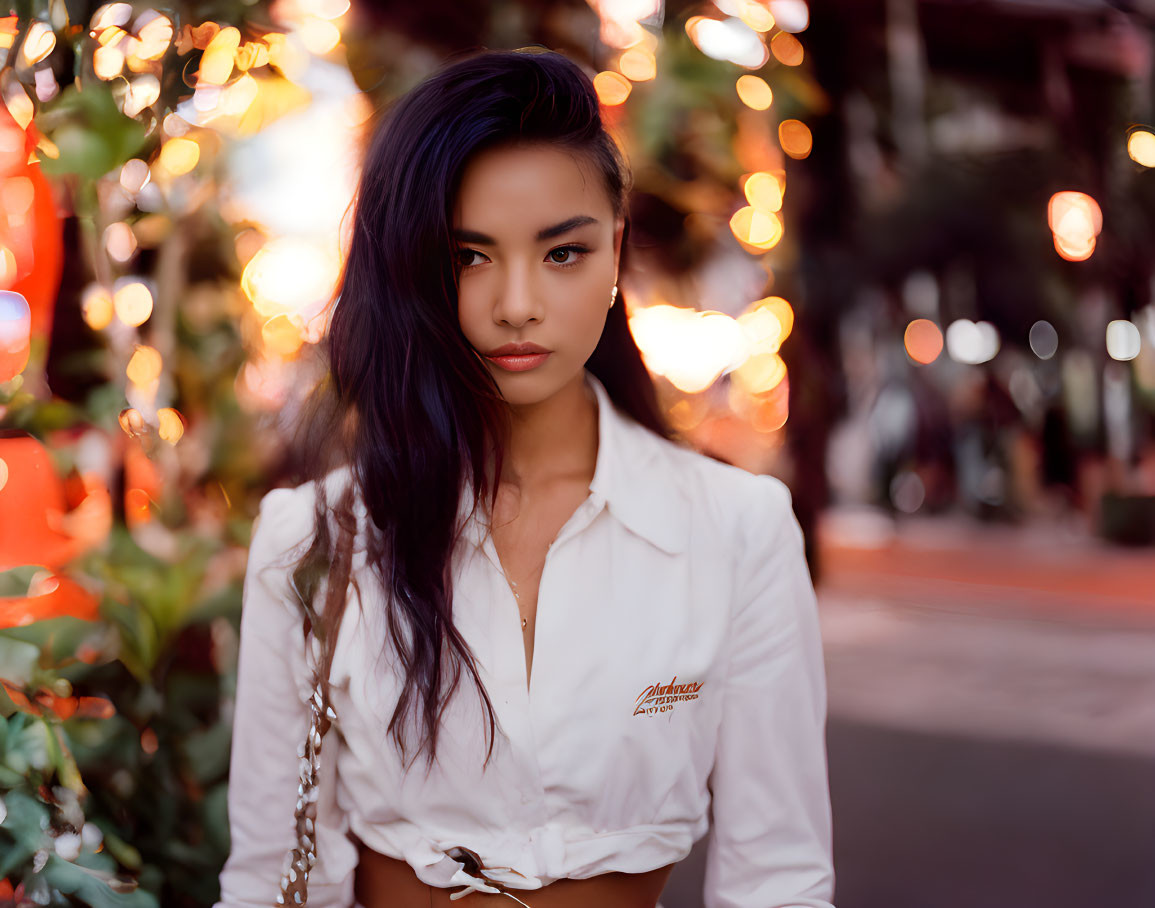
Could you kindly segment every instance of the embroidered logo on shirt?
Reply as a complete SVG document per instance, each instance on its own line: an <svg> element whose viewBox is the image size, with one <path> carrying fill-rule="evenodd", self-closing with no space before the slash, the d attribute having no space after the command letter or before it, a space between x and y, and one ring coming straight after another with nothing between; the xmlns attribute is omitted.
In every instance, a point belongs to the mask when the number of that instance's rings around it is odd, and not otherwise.
<svg viewBox="0 0 1155 908"><path fill-rule="evenodd" d="M668 684L658 683L646 687L636 700L633 715L653 715L669 712L679 703L698 699L698 693L705 682L689 682L678 684L676 675Z"/></svg>

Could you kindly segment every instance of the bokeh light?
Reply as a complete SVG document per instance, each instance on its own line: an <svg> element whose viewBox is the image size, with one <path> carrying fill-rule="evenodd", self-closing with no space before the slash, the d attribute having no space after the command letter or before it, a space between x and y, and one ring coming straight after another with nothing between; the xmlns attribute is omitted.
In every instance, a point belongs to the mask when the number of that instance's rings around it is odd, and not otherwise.
<svg viewBox="0 0 1155 908"><path fill-rule="evenodd" d="M126 162L121 169L120 178L121 185L128 193L137 194L149 181L151 174L148 164L143 160L136 157Z"/></svg>
<svg viewBox="0 0 1155 908"><path fill-rule="evenodd" d="M1057 351L1059 340L1057 330L1048 321L1040 320L1034 323L1030 329L1028 338L1031 349L1039 359L1047 360L1053 357Z"/></svg>
<svg viewBox="0 0 1155 908"><path fill-rule="evenodd" d="M27 364L30 352L31 322L31 311L27 301L21 294L11 291L0 291L0 382L7 382L21 372Z"/></svg>
<svg viewBox="0 0 1155 908"><path fill-rule="evenodd" d="M184 420L177 410L167 407L157 410L158 426L158 433L161 439L171 444L176 444L184 434Z"/></svg>
<svg viewBox="0 0 1155 908"><path fill-rule="evenodd" d="M751 355L777 353L783 343L789 336L793 328L794 318L793 309L788 301L781 297L771 296L754 302L736 319L746 335Z"/></svg>
<svg viewBox="0 0 1155 908"><path fill-rule="evenodd" d="M1052 195L1048 204L1048 223L1052 231L1055 248L1061 257L1070 261L1083 261L1090 257L1096 247L1096 238L1102 229L1102 212L1097 202L1088 194L1078 191L1061 191Z"/></svg>
<svg viewBox="0 0 1155 908"><path fill-rule="evenodd" d="M732 379L748 393L757 395L772 391L785 378L787 370L784 361L777 353L759 353L747 358L733 373Z"/></svg>
<svg viewBox="0 0 1155 908"><path fill-rule="evenodd" d="M809 24L809 12L806 0L769 0L769 10L774 17L778 27L787 32L797 33L805 30Z"/></svg>
<svg viewBox="0 0 1155 908"><path fill-rule="evenodd" d="M782 220L775 212L760 210L750 206L744 206L732 215L729 224L733 235L740 241L761 250L773 248L781 240L784 230Z"/></svg>
<svg viewBox="0 0 1155 908"><path fill-rule="evenodd" d="M789 66L798 66L803 62L804 52L801 42L789 32L780 32L771 39L770 48L773 55L779 62Z"/></svg>
<svg viewBox="0 0 1155 908"><path fill-rule="evenodd" d="M137 250L137 241L132 229L127 223L120 221L109 225L105 230L104 237L104 246L109 256L115 261L122 264L127 262Z"/></svg>
<svg viewBox="0 0 1155 908"><path fill-rule="evenodd" d="M993 324L984 321L976 323L968 319L960 319L951 323L947 328L945 338L947 351L952 360L964 364L977 365L993 360L1000 348L1000 342L997 330Z"/></svg>
<svg viewBox="0 0 1155 908"><path fill-rule="evenodd" d="M313 243L301 238L284 237L268 240L250 259L242 274L242 288L257 312L266 319L281 313L289 314L312 315L331 298L340 269L340 263L336 256L325 251Z"/></svg>
<svg viewBox="0 0 1155 908"><path fill-rule="evenodd" d="M812 137L811 130L803 123L796 119L788 119L781 122L778 129L779 141L784 152L792 158L799 159L807 157L812 149Z"/></svg>
<svg viewBox="0 0 1155 908"><path fill-rule="evenodd" d="M598 72L593 81L600 103L606 106L616 106L622 104L628 98L632 88L631 82L625 77L619 73L608 71Z"/></svg>
<svg viewBox="0 0 1155 908"><path fill-rule="evenodd" d="M1131 320L1111 320L1106 327L1106 346L1108 354L1112 359L1119 361L1127 361L1135 359L1139 355L1141 348L1141 335L1138 327Z"/></svg>
<svg viewBox="0 0 1155 908"><path fill-rule="evenodd" d="M141 325L151 316L154 302L152 292L144 282L136 278L119 278L114 286L113 303L117 318L126 325L134 327Z"/></svg>
<svg viewBox="0 0 1155 908"><path fill-rule="evenodd" d="M1137 163L1149 168L1155 168L1155 134L1146 129L1136 129L1128 136L1127 147L1128 155Z"/></svg>
<svg viewBox="0 0 1155 908"><path fill-rule="evenodd" d="M82 294L82 315L86 324L93 330L100 330L108 326L115 314L115 307L112 293L106 288L98 284L90 284Z"/></svg>
<svg viewBox="0 0 1155 908"><path fill-rule="evenodd" d="M162 147L157 164L170 175L179 176L191 172L197 165L200 155L200 146L193 140L188 138L181 137L169 139Z"/></svg>
<svg viewBox="0 0 1155 908"><path fill-rule="evenodd" d="M767 110L773 102L773 94L772 90L765 80L755 75L746 74L739 77L736 82L736 90L741 101L747 106L755 110Z"/></svg>
<svg viewBox="0 0 1155 908"><path fill-rule="evenodd" d="M220 30L212 39L202 55L198 72L198 84L224 85L233 72L234 60L242 38L237 28L230 26Z"/></svg>
<svg viewBox="0 0 1155 908"><path fill-rule="evenodd" d="M781 209L783 201L783 190L782 183L776 175L766 172L754 172L746 179L743 185L743 191L750 206L761 211L776 212Z"/></svg>
<svg viewBox="0 0 1155 908"><path fill-rule="evenodd" d="M147 386L159 379L162 368L162 360L159 352L154 347L138 344L126 368L126 377L136 385Z"/></svg>
<svg viewBox="0 0 1155 908"><path fill-rule="evenodd" d="M937 360L943 350L944 338L939 326L929 319L915 319L909 323L904 333L904 347L909 357L915 362L922 365L927 365Z"/></svg>
<svg viewBox="0 0 1155 908"><path fill-rule="evenodd" d="M760 35L739 18L731 17L721 20L695 15L686 21L686 31L696 46L705 54L713 59L722 60L751 69L758 69L766 63L769 57L769 52Z"/></svg>
<svg viewBox="0 0 1155 908"><path fill-rule="evenodd" d="M618 67L620 72L630 80L634 82L650 81L656 77L656 56L646 47L634 47L624 51L619 59Z"/></svg>
<svg viewBox="0 0 1155 908"><path fill-rule="evenodd" d="M22 48L22 55L26 65L32 66L46 59L56 46L56 34L46 22L36 21L29 26Z"/></svg>

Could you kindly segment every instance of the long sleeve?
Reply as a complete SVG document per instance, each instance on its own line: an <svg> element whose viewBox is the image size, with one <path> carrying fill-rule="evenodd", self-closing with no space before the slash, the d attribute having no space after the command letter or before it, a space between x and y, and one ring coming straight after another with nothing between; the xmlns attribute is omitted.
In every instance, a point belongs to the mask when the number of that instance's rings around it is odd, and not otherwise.
<svg viewBox="0 0 1155 908"><path fill-rule="evenodd" d="M288 577L312 525L312 499L300 489L275 489L263 498L252 538L244 583L228 799L231 851L219 877L222 897L213 908L266 908L276 903L285 855L295 842L294 814L299 780L298 746L303 742L309 719L305 703L310 691L299 611L291 595ZM335 728L326 733L320 771L316 831L318 860L309 877L309 904L321 908L353 905L353 874L357 861L357 848L345 834L347 825L335 802L334 755L339 742Z"/></svg>
<svg viewBox="0 0 1155 908"><path fill-rule="evenodd" d="M708 845L704 901L707 908L831 908L833 893L832 825L825 744L826 684L815 594L804 559L801 530L791 508L790 493L783 483L771 477L756 477L746 546L728 644L728 672L714 766L711 776L712 830Z"/></svg>

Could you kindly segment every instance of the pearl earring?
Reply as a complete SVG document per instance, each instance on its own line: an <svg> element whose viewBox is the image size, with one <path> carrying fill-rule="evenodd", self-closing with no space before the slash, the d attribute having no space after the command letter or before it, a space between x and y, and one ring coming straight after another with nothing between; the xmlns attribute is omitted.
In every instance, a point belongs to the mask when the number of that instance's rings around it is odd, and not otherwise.
<svg viewBox="0 0 1155 908"><path fill-rule="evenodd" d="M616 299L617 294L619 290L616 283L611 290L611 297L610 308L612 308Z"/></svg>

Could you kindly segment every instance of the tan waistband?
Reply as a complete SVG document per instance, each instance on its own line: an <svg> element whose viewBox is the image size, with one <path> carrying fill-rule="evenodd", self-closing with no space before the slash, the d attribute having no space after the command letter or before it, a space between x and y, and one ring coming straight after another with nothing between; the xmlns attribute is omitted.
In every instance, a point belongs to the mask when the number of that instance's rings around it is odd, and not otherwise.
<svg viewBox="0 0 1155 908"><path fill-rule="evenodd" d="M444 889L424 884L406 862L385 856L361 844L359 862L355 876L355 897L362 908L514 908L518 903L507 896L474 892L454 902L449 897L460 888ZM644 873L632 874L613 872L581 880L563 879L537 890L509 890L529 908L624 908L655 908L673 865Z"/></svg>

